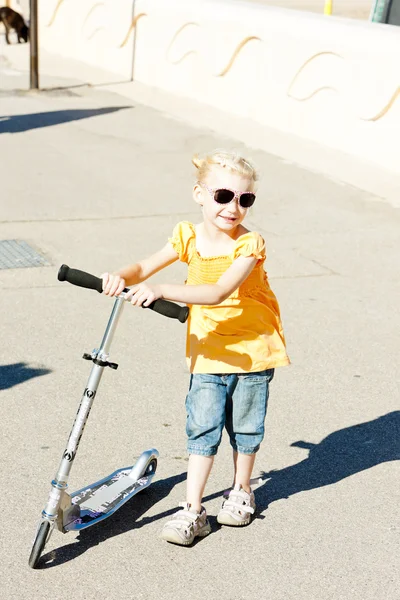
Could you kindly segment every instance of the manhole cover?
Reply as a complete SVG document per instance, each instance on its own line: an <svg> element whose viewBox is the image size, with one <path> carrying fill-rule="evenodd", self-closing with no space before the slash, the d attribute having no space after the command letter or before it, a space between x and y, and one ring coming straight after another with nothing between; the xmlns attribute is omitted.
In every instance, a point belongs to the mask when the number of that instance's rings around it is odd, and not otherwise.
<svg viewBox="0 0 400 600"><path fill-rule="evenodd" d="M4 240L0 242L0 269L7 269L36 267L48 265L50 264L47 259L38 253L24 241L20 240Z"/></svg>

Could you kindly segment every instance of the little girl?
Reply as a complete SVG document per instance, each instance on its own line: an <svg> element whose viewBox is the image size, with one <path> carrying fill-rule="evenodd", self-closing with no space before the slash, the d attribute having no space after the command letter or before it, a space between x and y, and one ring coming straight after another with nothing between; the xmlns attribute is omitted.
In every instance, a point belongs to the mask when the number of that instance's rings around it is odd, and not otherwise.
<svg viewBox="0 0 400 600"><path fill-rule="evenodd" d="M216 150L203 158L193 157L193 163L197 170L197 179L193 189L193 199L202 209L203 221L196 225L186 221L177 224L169 241L162 249L149 258L120 270L114 275L106 273L102 276L104 293L111 296L120 294L125 286L132 286L128 294L132 304L147 306L158 298L184 303L190 307L187 331L186 355L191 375L188 394L186 399L188 450L189 455L186 502L180 504L181 509L164 525L161 536L166 541L189 546L197 536L204 537L211 531L205 508L201 504L205 487L224 429L228 432L233 452L234 479L232 489L225 493L217 519L220 524L236 526L248 525L255 510L254 495L249 484L256 454L264 437L264 426L269 390L275 367L286 365L290 362L286 353L278 303L269 285L263 265L266 257L264 239L257 233L249 230L242 224L255 199L256 170L248 161L236 154ZM188 264L188 277L185 285L141 283L178 259Z"/></svg>

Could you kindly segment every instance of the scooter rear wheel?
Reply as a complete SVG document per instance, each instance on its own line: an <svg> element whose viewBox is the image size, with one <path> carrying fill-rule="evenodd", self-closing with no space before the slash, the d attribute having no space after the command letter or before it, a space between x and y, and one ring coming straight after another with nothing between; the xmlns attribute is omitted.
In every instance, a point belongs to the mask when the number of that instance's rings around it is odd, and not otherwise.
<svg viewBox="0 0 400 600"><path fill-rule="evenodd" d="M37 567L39 560L45 546L48 536L50 529L50 521L42 521L39 527L32 549L29 559L29 566L33 569Z"/></svg>

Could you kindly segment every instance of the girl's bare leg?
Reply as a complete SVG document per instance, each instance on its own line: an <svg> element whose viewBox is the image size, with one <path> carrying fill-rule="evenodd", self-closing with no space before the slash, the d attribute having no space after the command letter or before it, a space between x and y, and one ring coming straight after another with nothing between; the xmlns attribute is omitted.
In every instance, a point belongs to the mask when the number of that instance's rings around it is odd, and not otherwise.
<svg viewBox="0 0 400 600"><path fill-rule="evenodd" d="M189 459L187 479L187 501L191 506L192 509L198 512L201 512L201 502L203 497L205 486L209 476L214 460L214 456L189 455Z"/></svg>
<svg viewBox="0 0 400 600"><path fill-rule="evenodd" d="M241 454L233 450L234 476L234 485L239 483L247 493L251 492L250 482L251 476L255 462L256 454Z"/></svg>

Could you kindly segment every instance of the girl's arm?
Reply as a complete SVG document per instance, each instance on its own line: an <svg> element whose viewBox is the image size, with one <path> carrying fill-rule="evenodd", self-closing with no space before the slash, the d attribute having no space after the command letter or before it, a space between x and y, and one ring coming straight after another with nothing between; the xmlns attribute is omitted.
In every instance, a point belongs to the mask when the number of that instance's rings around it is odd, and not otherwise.
<svg viewBox="0 0 400 600"><path fill-rule="evenodd" d="M257 259L253 257L246 257L240 256L234 262L220 278L216 284L192 285L176 285L172 284L150 285L145 284L135 285L127 295L132 297L131 304L147 306L156 299L161 298L177 302L181 302L187 304L210 305L217 305L221 303L233 293L247 278L257 263Z"/></svg>
<svg viewBox="0 0 400 600"><path fill-rule="evenodd" d="M167 243L162 249L148 258L129 266L123 268L117 271L116 274L125 279L126 285L130 286L144 281L162 269L176 261L178 259L178 255L170 243Z"/></svg>
<svg viewBox="0 0 400 600"><path fill-rule="evenodd" d="M105 294L112 296L120 294L125 287L141 283L162 269L176 261L179 256L170 243L167 243L161 250L148 258L136 263L120 269L114 274L105 273L102 275L103 283L103 290Z"/></svg>

